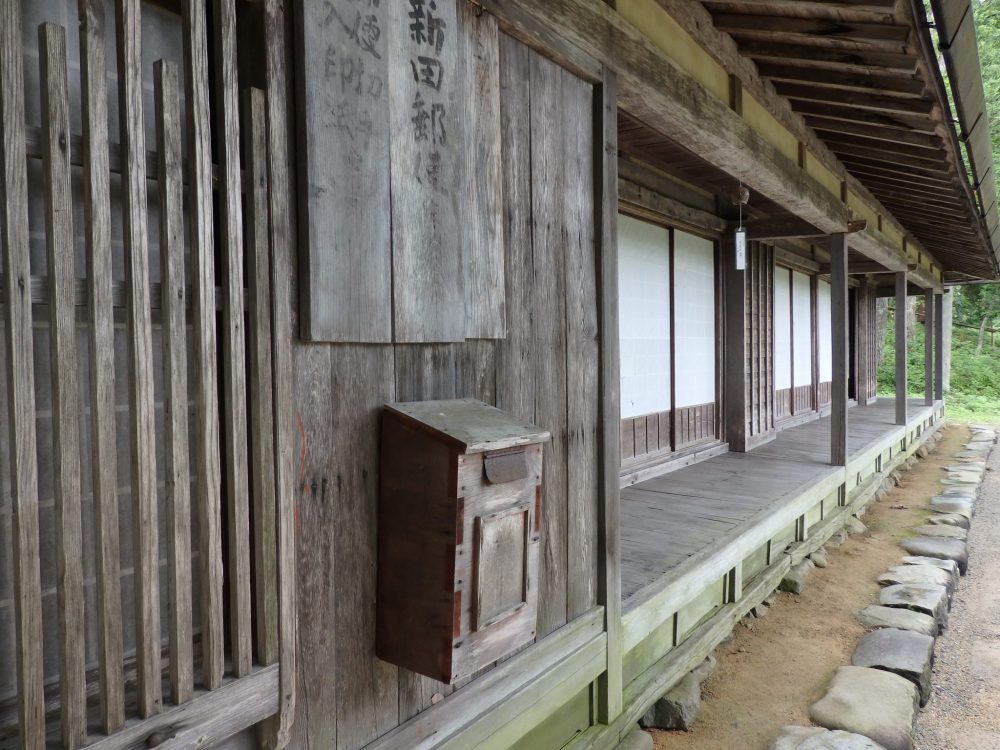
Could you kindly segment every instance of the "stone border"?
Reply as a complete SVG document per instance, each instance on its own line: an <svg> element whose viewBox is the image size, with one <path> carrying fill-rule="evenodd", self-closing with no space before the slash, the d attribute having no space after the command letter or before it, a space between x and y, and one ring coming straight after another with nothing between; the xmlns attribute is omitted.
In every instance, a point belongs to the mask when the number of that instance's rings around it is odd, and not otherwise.
<svg viewBox="0 0 1000 750"><path fill-rule="evenodd" d="M817 747L842 748L846 750L913 750L913 734L918 710L929 700L935 638L945 629L952 596L968 566L967 530L974 514L979 488L985 476L987 457L998 439L995 431L989 427L971 426L973 436L946 471L940 494L931 499L932 514L924 525L914 529L918 535L901 543L908 555L878 578L883 587L878 604L858 612L859 621L873 629L858 643L850 666L838 669L823 697L809 708L813 727L785 727L770 745L771 750L800 750ZM814 562L806 558L791 569L781 588L799 593ZM899 471L916 464L912 457L890 474L890 480L899 484ZM914 454L925 459L930 452L925 442ZM927 441L940 439L936 434Z"/></svg>

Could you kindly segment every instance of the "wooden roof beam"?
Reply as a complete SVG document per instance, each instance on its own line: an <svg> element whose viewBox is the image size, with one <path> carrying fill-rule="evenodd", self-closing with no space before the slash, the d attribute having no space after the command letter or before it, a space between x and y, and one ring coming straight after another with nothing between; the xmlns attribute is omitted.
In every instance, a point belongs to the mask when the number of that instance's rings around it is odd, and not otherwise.
<svg viewBox="0 0 1000 750"><path fill-rule="evenodd" d="M831 233L821 231L807 222L794 218L782 218L761 220L748 223L744 226L748 240L755 241L787 239L801 239L826 240ZM867 220L854 220L846 222L846 226L840 233L852 234L863 231L867 228Z"/></svg>
<svg viewBox="0 0 1000 750"><path fill-rule="evenodd" d="M810 101L820 103L831 103L874 111L920 118L936 119L941 109L932 101L921 99L909 99L835 88L826 87L803 83L790 83L782 81L773 81L776 91L781 95L793 100L793 108L797 101Z"/></svg>
<svg viewBox="0 0 1000 750"><path fill-rule="evenodd" d="M788 42L775 42L749 38L740 40L739 46L742 53L756 61L786 62L790 60L800 65L808 65L813 67L859 73L897 73L903 75L912 75L916 74L918 59L910 52L888 52L876 50L865 50L826 48Z"/></svg>
<svg viewBox="0 0 1000 750"><path fill-rule="evenodd" d="M910 130L930 134L937 134L937 123L925 117L901 114L892 114L857 108L844 103L827 101L820 102L802 99L793 103L794 110L804 116L815 115L834 120Z"/></svg>
<svg viewBox="0 0 1000 750"><path fill-rule="evenodd" d="M760 61L757 66L762 75L772 80L796 83L806 83L826 88L843 88L868 92L877 91L895 96L922 98L926 90L926 83L913 77L869 72L856 72L832 70L797 65L793 62L779 63Z"/></svg>
<svg viewBox="0 0 1000 750"><path fill-rule="evenodd" d="M907 129L870 124L864 124L819 116L807 115L804 118L807 125L813 128L823 139L833 134L844 134L866 139L874 144L883 143L894 143L910 145L931 151L939 151L942 145L939 135L912 131Z"/></svg>
<svg viewBox="0 0 1000 750"><path fill-rule="evenodd" d="M725 13L757 13L831 19L836 20L846 18L853 21L864 21L876 23L882 20L894 20L895 0L841 0L834 2L827 0L705 0L704 5L714 12Z"/></svg>
<svg viewBox="0 0 1000 750"><path fill-rule="evenodd" d="M862 42L873 47L885 47L891 50L903 50L909 42L911 31L909 26L878 23L855 22L831 19L728 13L714 13L713 17L716 28L734 34L752 33L773 34L778 41L794 35L793 41L819 41L838 40L846 42Z"/></svg>

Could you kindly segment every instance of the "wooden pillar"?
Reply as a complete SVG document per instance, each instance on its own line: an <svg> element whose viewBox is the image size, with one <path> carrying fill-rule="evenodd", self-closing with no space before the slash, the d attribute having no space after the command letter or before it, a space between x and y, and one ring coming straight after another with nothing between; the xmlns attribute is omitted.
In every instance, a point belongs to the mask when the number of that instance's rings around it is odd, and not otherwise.
<svg viewBox="0 0 1000 750"><path fill-rule="evenodd" d="M725 356L723 360L725 370L723 400L725 438L734 452L746 452L748 439L747 420L747 377L745 370L747 332L745 322L745 311L748 304L746 286L746 270L736 270L733 263L734 247L732 240L725 240L722 245L724 288L724 321L725 331L724 338Z"/></svg>
<svg viewBox="0 0 1000 750"><path fill-rule="evenodd" d="M830 237L831 267L832 394L831 439L831 463L836 466L846 466L848 455L848 373L849 367L847 261L847 236L842 233Z"/></svg>
<svg viewBox="0 0 1000 750"><path fill-rule="evenodd" d="M936 339L936 334L934 309L936 296L930 288L925 291L924 316L924 357L925 371L924 375L925 385L925 405L933 405L934 401L934 351Z"/></svg>
<svg viewBox="0 0 1000 750"><path fill-rule="evenodd" d="M621 618L620 529L619 525L620 505L619 471L620 467L620 397L617 226L618 195L617 154L617 81L614 73L605 67L602 80L594 89L595 177L596 236L598 244L598 288L600 311L600 391L601 451L600 474L597 602L604 607L607 638L607 669L598 682L597 720L608 725L621 713L623 706L623 664Z"/></svg>
<svg viewBox="0 0 1000 750"><path fill-rule="evenodd" d="M934 294L934 339L935 359L934 396L935 400L943 400L944 390L944 361L945 357L944 344L944 294Z"/></svg>
<svg viewBox="0 0 1000 750"><path fill-rule="evenodd" d="M904 270L895 273L895 413L897 425L905 425L907 420L907 375L906 316L907 288L907 274Z"/></svg>

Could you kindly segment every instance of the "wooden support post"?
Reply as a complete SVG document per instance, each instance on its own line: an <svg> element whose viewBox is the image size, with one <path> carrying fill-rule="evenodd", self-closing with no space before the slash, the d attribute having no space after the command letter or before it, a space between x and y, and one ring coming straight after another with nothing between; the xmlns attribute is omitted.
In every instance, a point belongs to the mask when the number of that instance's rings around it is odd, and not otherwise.
<svg viewBox="0 0 1000 750"><path fill-rule="evenodd" d="M907 369L906 320L907 284L907 273L903 271L895 272L895 417L896 425L905 425L907 420Z"/></svg>
<svg viewBox="0 0 1000 750"><path fill-rule="evenodd" d="M118 53L119 124L121 144L123 221L125 244L125 279L128 292L127 320L129 393L133 531L132 547L136 614L137 694L138 712L143 719L160 712L162 696L158 522L151 309L149 277L148 234L141 42L141 4L136 0L119 0L116 4L116 38Z"/></svg>
<svg viewBox="0 0 1000 750"><path fill-rule="evenodd" d="M279 750L289 744L295 712L297 620L294 482L294 418L292 360L292 257L294 237L290 198L288 113L292 108L292 95L287 85L286 58L290 7L280 0L265 0L264 7L268 170L271 265L271 325L272 333L274 449L275 455L276 517L279 638L279 712L260 726L258 733L259 744L267 750Z"/></svg>
<svg viewBox="0 0 1000 750"><path fill-rule="evenodd" d="M834 234L830 240L831 260L831 319L832 341L832 372L831 463L836 466L846 466L848 457L848 383L849 349L847 268L847 238L845 234Z"/></svg>
<svg viewBox="0 0 1000 750"><path fill-rule="evenodd" d="M170 638L169 667L171 701L177 705L190 700L193 693L194 669L192 647L192 597L188 397L187 390L188 376L186 340L183 205L179 73L176 63L161 60L154 63L154 94L158 160L162 297L162 334L164 354L164 452L167 493L168 630Z"/></svg>
<svg viewBox="0 0 1000 750"><path fill-rule="evenodd" d="M34 390L32 315L29 256L27 175L26 166L20 0L0 0L0 180L5 188L0 194L0 275L6 304L0 324L3 328L6 347L6 428L9 450L14 601L13 606L16 652L16 690L18 709L19 746L28 750L42 750L46 743L42 645L43 641L39 543L38 492Z"/></svg>
<svg viewBox="0 0 1000 750"><path fill-rule="evenodd" d="M602 81L594 89L594 130L595 136L594 181L596 216L599 223L595 234L598 244L600 324L600 398L601 449L598 522L598 563L599 567L597 602L605 608L605 627L607 634L607 669L598 684L598 722L608 724L621 713L623 705L622 661L620 541L619 515L620 497L619 479L620 461L620 402L617 229L617 82L613 71L604 68Z"/></svg>
<svg viewBox="0 0 1000 750"><path fill-rule="evenodd" d="M734 254L732 240L722 242L722 261L720 265L724 280L724 328L725 363L723 401L724 415L724 434L732 451L745 452L747 443L747 393L744 366L747 336L745 313L747 303L746 270L736 270L733 260Z"/></svg>
<svg viewBox="0 0 1000 750"><path fill-rule="evenodd" d="M195 393L196 397L194 466L199 518L199 577L201 584L201 620L202 682L207 689L220 687L224 670L223 589L218 399L216 345L215 253L214 246L211 135L208 74L208 45L204 0L188 0L183 6L184 61L188 136L188 202L186 214L191 230L189 234L191 275L194 297L192 301L194 338Z"/></svg>
<svg viewBox="0 0 1000 750"><path fill-rule="evenodd" d="M61 722L63 748L76 748L86 743L86 697L84 653L81 645L84 641L84 623L80 439L80 414L74 298L75 275L72 254L65 251L73 246L71 175L69 144L70 123L65 30L53 24L41 24L38 34L44 144L46 255L49 275L50 347L52 394L52 417L58 606Z"/></svg>
<svg viewBox="0 0 1000 750"><path fill-rule="evenodd" d="M944 295L937 292L934 296L934 339L935 359L934 396L935 400L943 400L944 394L944 306Z"/></svg>
<svg viewBox="0 0 1000 750"><path fill-rule="evenodd" d="M934 401L934 347L936 336L934 308L936 294L929 288L925 293L924 316L924 360L925 366L924 379L925 405L933 405Z"/></svg>
<svg viewBox="0 0 1000 750"><path fill-rule="evenodd" d="M84 231L86 239L91 413L91 426L95 544L97 631L101 726L108 735L124 725L123 640L121 609L120 556L117 486L118 466L116 441L114 325L112 295L112 266L107 97L107 74L105 50L106 21L104 0L79 0L81 101L83 137Z"/></svg>

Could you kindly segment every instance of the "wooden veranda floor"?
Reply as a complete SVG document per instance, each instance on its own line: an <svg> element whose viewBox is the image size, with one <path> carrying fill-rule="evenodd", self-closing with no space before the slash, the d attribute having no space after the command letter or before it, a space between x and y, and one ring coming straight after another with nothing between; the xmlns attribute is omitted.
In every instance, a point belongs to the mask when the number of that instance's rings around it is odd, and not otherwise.
<svg viewBox="0 0 1000 750"><path fill-rule="evenodd" d="M621 490L622 597L627 600L649 584L665 576L698 552L704 555L708 548L720 548L770 511L777 511L806 491L845 470L830 466L830 419L826 417L781 431L773 441L748 453L726 453ZM903 428L894 424L894 401L889 397L866 407L855 406L849 410L849 462ZM907 421L912 424L926 416L931 409L920 400L910 399Z"/></svg>

